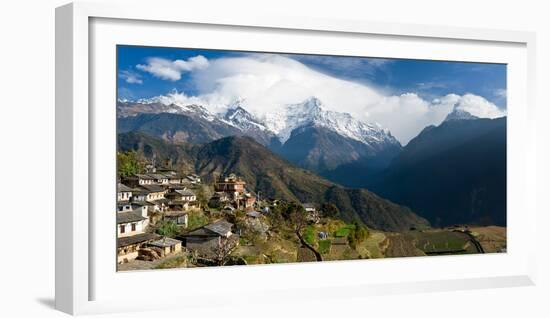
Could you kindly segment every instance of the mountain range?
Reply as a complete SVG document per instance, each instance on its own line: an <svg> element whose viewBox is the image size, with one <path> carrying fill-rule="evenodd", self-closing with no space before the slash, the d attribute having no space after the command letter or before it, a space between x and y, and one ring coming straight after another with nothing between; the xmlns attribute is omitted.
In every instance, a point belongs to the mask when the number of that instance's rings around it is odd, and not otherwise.
<svg viewBox="0 0 550 318"><path fill-rule="evenodd" d="M316 178L316 182L310 181L295 189L291 186L299 181L273 171L266 177L260 168L248 170L245 164L237 165L237 171L253 179L255 186L264 191L303 201L309 198L304 194L298 195L303 189L325 199L332 193L338 193L335 198L349 215L364 216L356 202L361 201L361 195L351 195L350 187L367 189L398 204L407 206L433 224L442 226L457 223L494 224L506 225L506 118L482 119L456 107L440 125L427 127L404 147L385 128L357 120L349 114L327 110L319 99L312 97L301 103L292 104L258 117L247 111L241 99L230 105L224 113L214 114L201 105L175 105L154 99L135 101L118 101L117 107L119 140L127 140L138 132L140 141L129 142L134 148L147 137L155 137L138 148L145 152L154 148L164 148L163 153L171 153L171 157L186 158L189 168L207 173L223 173L235 168L231 162L220 161L219 152L206 152L207 146L212 147L219 141L231 136L253 138L254 144L243 142L249 138L237 138L230 144L240 150L238 158L249 158L245 145L252 147L260 158L275 157L276 161L260 160L304 177L308 175ZM196 150L199 144L206 153L216 154L217 161L211 156L189 155L189 148ZM231 158L235 158L236 153L226 153ZM323 190L315 191L311 183ZM285 186L277 186L283 179ZM298 174L295 169L306 169ZM254 165L252 160L246 164Z"/></svg>
<svg viewBox="0 0 550 318"><path fill-rule="evenodd" d="M122 101L117 102L118 132L141 131L175 144L186 142L201 143L212 141L225 136L248 136L300 167L325 175L342 165L355 162L368 162L369 168L380 171L402 149L401 144L393 137L389 131L375 124L368 124L353 118L350 114L326 110L319 98L312 97L301 103L287 105L283 108L258 118L246 110L240 101L231 104L225 113L219 114L210 113L206 108L198 105L178 105L162 103L157 99L141 100L136 102Z"/></svg>
<svg viewBox="0 0 550 318"><path fill-rule="evenodd" d="M246 180L248 189L260 193L262 197L268 197L300 202L332 202L339 208L341 219L348 221L361 221L372 228L387 231L402 231L414 227L428 227L429 222L413 213L410 209L388 201L365 189L349 189L334 183L306 170L293 165L250 137L231 136L203 144L171 144L143 132L136 131L118 134L118 150L123 151L134 150L149 158L154 154L162 162L169 161L178 168L198 173L206 183L211 183L221 174L235 173Z"/></svg>
<svg viewBox="0 0 550 318"><path fill-rule="evenodd" d="M382 173L359 184L397 203L406 205L435 225L439 226L469 223L484 225L506 225L506 118L482 119L469 116L458 120L452 112L449 117L440 125L426 127L417 137L413 139Z"/></svg>

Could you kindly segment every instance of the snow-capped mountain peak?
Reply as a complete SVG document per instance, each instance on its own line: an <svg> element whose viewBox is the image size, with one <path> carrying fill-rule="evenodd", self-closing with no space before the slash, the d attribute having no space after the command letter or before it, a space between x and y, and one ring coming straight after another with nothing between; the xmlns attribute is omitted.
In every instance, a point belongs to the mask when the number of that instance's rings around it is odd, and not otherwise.
<svg viewBox="0 0 550 318"><path fill-rule="evenodd" d="M354 118L348 113L332 111L325 108L321 100L315 97L311 97L301 103L286 105L281 111L265 115L264 120L265 126L276 134L283 144L290 138L291 134L294 129L308 125L327 128L341 135L361 142L367 144L390 143L395 144L400 144L388 131L375 124L368 124Z"/></svg>
<svg viewBox="0 0 550 318"><path fill-rule="evenodd" d="M204 119L211 122L220 121L239 129L245 134L254 135L259 134L277 137L282 144L288 140L295 129L308 126L321 127L331 130L342 136L356 140L368 145L392 144L400 145L398 141L385 129L376 124L366 123L355 118L348 113L328 110L320 99L312 96L300 103L286 105L277 110L263 115L259 117L247 110L245 99L238 99L227 105L225 113L213 113L205 106L194 103L189 104L177 102L163 96L158 96L147 99L142 99L132 102L122 101L129 107L135 107L142 104L137 110L147 107L147 112L153 113L160 112L167 112L183 114Z"/></svg>
<svg viewBox="0 0 550 318"><path fill-rule="evenodd" d="M241 106L242 104L239 102L228 109L223 117L224 121L246 132L247 131L253 129L267 130L267 128L255 117Z"/></svg>

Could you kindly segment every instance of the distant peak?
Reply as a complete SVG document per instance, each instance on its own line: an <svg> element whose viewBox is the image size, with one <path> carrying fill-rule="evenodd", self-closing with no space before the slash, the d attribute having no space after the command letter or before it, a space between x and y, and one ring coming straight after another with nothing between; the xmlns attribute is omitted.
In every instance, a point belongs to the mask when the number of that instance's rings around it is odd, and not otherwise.
<svg viewBox="0 0 550 318"><path fill-rule="evenodd" d="M308 98L302 103L311 107L321 107L322 105L322 101L318 98L314 96L312 96Z"/></svg>
<svg viewBox="0 0 550 318"><path fill-rule="evenodd" d="M455 108L452 112L448 114L444 121L445 122L449 121L464 120L470 120L479 119L479 117L475 116L468 112L467 111Z"/></svg>
<svg viewBox="0 0 550 318"><path fill-rule="evenodd" d="M244 107L243 106L245 102L245 98L240 97L238 98L237 98L232 102L228 104L228 108L231 109L243 109L244 111Z"/></svg>

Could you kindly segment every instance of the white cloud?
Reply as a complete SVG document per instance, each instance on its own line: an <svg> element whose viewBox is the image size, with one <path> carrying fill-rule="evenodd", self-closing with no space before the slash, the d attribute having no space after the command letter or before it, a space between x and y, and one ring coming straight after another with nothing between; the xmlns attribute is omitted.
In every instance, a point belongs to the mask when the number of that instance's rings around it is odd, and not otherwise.
<svg viewBox="0 0 550 318"><path fill-rule="evenodd" d="M471 94L465 94L457 101L456 106L457 109L466 111L473 115L477 117L484 118L496 118L501 117L506 115L506 113L500 109L493 103L480 96L475 95Z"/></svg>
<svg viewBox="0 0 550 318"><path fill-rule="evenodd" d="M500 98L504 98L503 99L507 98L507 90L505 89L497 89L493 92L494 94L494 95Z"/></svg>
<svg viewBox="0 0 550 318"><path fill-rule="evenodd" d="M206 68L208 65L208 60L199 54L198 56L192 57L186 60L168 60L168 59L152 57L147 59L147 64L139 64L135 67L142 71L147 72L160 79L174 81L180 80L182 73Z"/></svg>
<svg viewBox="0 0 550 318"><path fill-rule="evenodd" d="M414 93L398 95L389 95L370 85L341 79L318 72L295 60L283 56L266 54L241 57L229 57L210 60L207 67L195 68L190 74L190 79L199 92L196 96L188 96L183 93L173 93L165 97L167 102L174 102L182 105L192 103L203 104L214 112L223 112L229 104L237 99L244 98L244 106L260 118L288 104L299 103L311 96L319 98L327 108L334 111L347 112L359 119L369 122L376 122L387 128L402 144L406 144L428 125L439 125L455 107L466 110L476 116L492 118L506 114L493 104L482 97L470 94L462 96L451 94L429 102ZM173 65L168 61L162 65Z"/></svg>
<svg viewBox="0 0 550 318"><path fill-rule="evenodd" d="M130 71L126 70L122 70L124 71L119 72L119 77L123 79L125 81L130 84L142 84L143 82L140 74Z"/></svg>

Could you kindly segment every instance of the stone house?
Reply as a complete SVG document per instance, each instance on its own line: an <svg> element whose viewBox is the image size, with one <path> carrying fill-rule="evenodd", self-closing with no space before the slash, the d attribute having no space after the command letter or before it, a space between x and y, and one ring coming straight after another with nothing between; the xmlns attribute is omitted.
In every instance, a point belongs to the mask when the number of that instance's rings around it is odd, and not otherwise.
<svg viewBox="0 0 550 318"><path fill-rule="evenodd" d="M158 173L154 173L156 174L147 174L152 178L153 178L155 184L164 185L170 184L169 183L169 179L166 175Z"/></svg>
<svg viewBox="0 0 550 318"><path fill-rule="evenodd" d="M182 251L182 242L178 240L171 238L166 237L157 240L151 241L147 243L147 246L155 248L155 250L159 251L161 257L165 257Z"/></svg>
<svg viewBox="0 0 550 318"><path fill-rule="evenodd" d="M230 244L227 246L234 247L238 245L238 235L234 234L232 231L233 224L223 220L218 220L218 221L211 223L182 236L182 239L185 247L190 250L195 252L204 257L212 257L215 253L216 249L220 248L225 244Z"/></svg>
<svg viewBox="0 0 550 318"><path fill-rule="evenodd" d="M237 177L233 174L226 177L221 177L216 181L215 186L215 192L223 192L231 194L235 198L236 198L245 192L246 182L241 179L242 178Z"/></svg>
<svg viewBox="0 0 550 318"><path fill-rule="evenodd" d="M132 188L129 187L121 183L118 183L117 186L117 201L128 201L131 199L132 195Z"/></svg>
<svg viewBox="0 0 550 318"><path fill-rule="evenodd" d="M146 243L158 237L156 234L148 233L144 232L149 223L147 215L147 209L143 208L127 212L117 212L117 259L118 263L127 262L133 260L138 256L139 250Z"/></svg>
<svg viewBox="0 0 550 318"><path fill-rule="evenodd" d="M183 211L166 211L164 214L164 220L171 221L180 226L184 228L187 228L188 224L188 216L187 212Z"/></svg>
<svg viewBox="0 0 550 318"><path fill-rule="evenodd" d="M158 185L141 185L140 187L144 189L146 193L146 201L152 202L153 201L166 198L164 197L165 193L167 192L162 186Z"/></svg>
<svg viewBox="0 0 550 318"><path fill-rule="evenodd" d="M140 249L145 246L149 242L159 238L158 234L150 233L141 233L130 236L122 237L117 238L117 261L119 264L127 262L134 260L138 257Z"/></svg>
<svg viewBox="0 0 550 318"><path fill-rule="evenodd" d="M127 185L131 187L134 187L144 185L151 185L155 183L155 182L154 178L146 174L137 174L135 175L134 175L122 178L122 183Z"/></svg>

